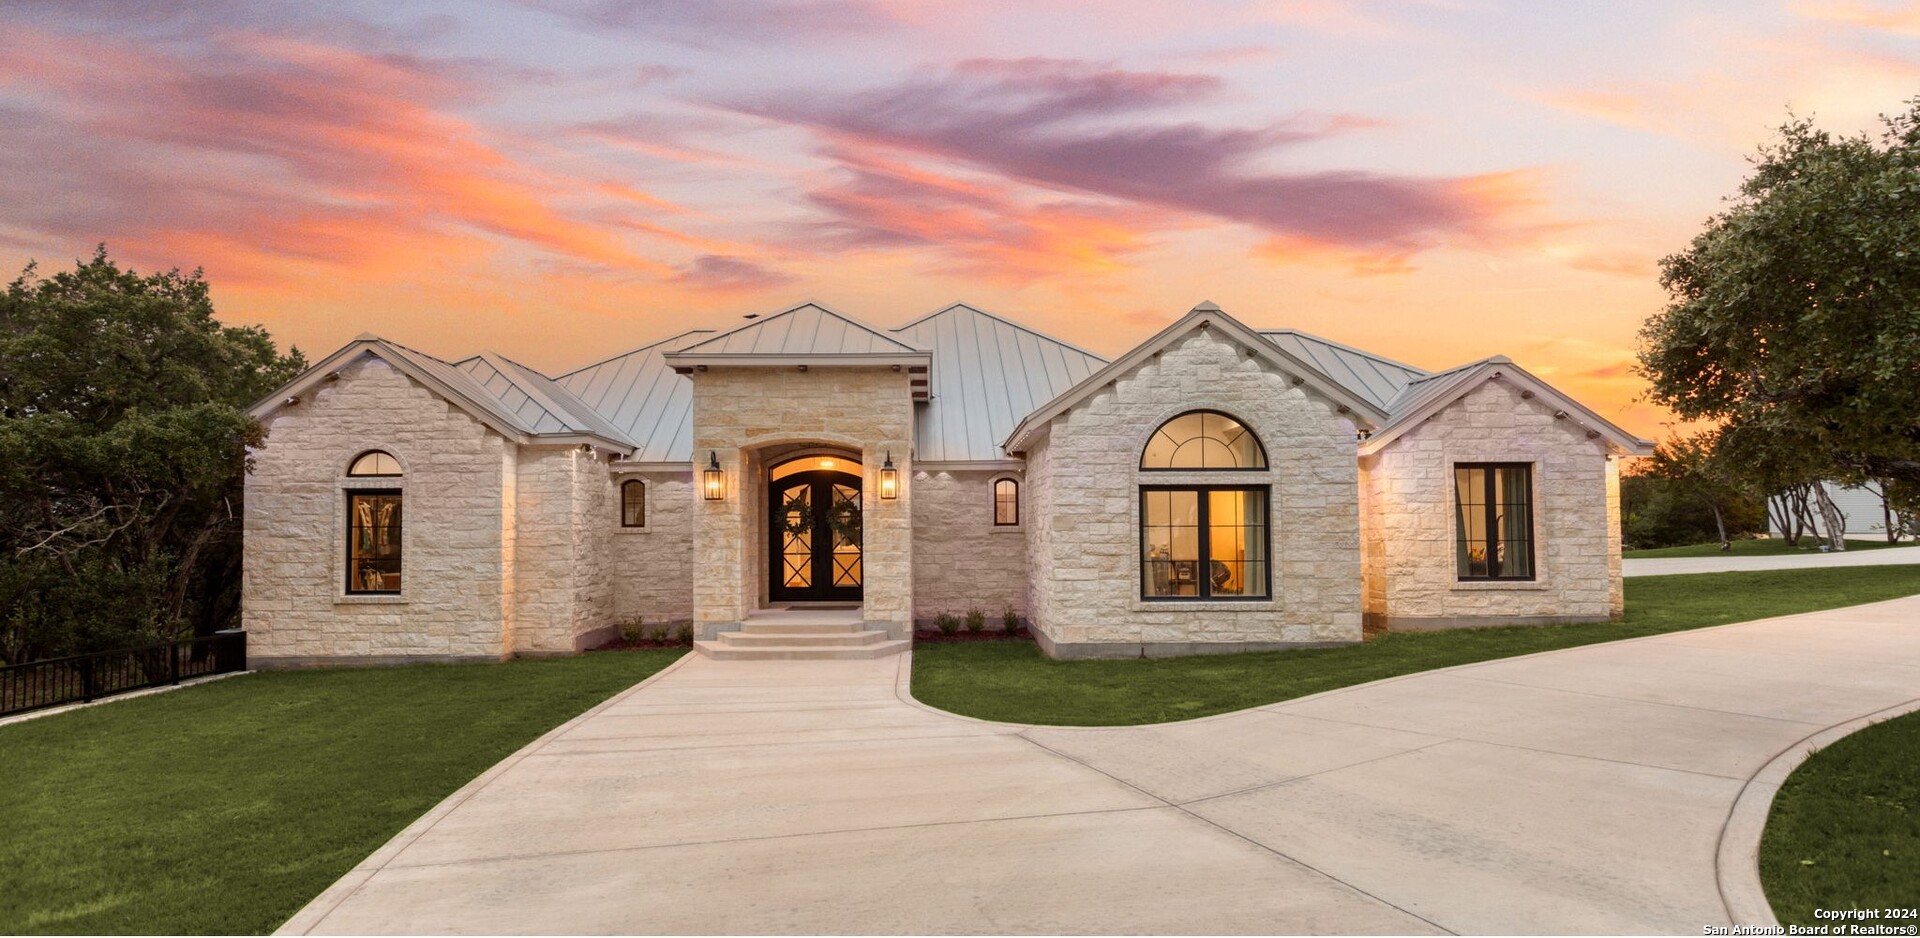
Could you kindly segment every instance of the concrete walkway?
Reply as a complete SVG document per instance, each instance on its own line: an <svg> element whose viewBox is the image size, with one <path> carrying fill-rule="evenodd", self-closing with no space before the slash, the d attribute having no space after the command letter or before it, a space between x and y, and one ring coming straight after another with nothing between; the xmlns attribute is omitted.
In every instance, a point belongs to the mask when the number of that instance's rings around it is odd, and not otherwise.
<svg viewBox="0 0 1920 938"><path fill-rule="evenodd" d="M1762 570L1870 566L1920 563L1920 546L1825 553L1816 552L1771 556L1726 556L1671 558L1628 558L1623 560L1623 577Z"/></svg>
<svg viewBox="0 0 1920 938"><path fill-rule="evenodd" d="M1867 606L1576 649L1420 674L1189 723L1123 728L1044 728L982 723L931 711L906 697L909 660L719 662L692 656L511 757L421 819L295 916L285 933L946 933L1691 932L1731 918L1716 883L1716 853L1731 807L1750 777L1777 754L1829 726L1920 698L1920 597Z"/></svg>

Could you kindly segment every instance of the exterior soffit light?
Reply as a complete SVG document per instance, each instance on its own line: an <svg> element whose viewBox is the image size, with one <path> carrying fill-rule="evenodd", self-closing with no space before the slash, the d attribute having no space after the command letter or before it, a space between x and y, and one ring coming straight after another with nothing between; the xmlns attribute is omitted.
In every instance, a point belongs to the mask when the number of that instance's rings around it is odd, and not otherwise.
<svg viewBox="0 0 1920 938"><path fill-rule="evenodd" d="M884 500L894 500L898 494L898 473L891 459L890 451L888 451L879 475L879 485L880 497Z"/></svg>
<svg viewBox="0 0 1920 938"><path fill-rule="evenodd" d="M710 451L709 465L703 472L703 493L705 500L716 501L724 499L725 493L725 480L724 473L717 460L717 455L714 451Z"/></svg>

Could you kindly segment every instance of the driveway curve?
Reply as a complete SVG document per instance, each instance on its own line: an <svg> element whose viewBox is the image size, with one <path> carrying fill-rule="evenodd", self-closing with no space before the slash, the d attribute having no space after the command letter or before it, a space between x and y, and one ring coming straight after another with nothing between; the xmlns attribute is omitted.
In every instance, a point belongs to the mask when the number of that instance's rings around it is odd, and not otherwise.
<svg viewBox="0 0 1920 938"><path fill-rule="evenodd" d="M1920 596L1864 606L1644 638L1427 672L1186 723L1111 728L1032 727L975 721L926 708L907 696L908 659L849 662L717 662L692 656L529 745L428 813L289 920L282 933L1670 933L1733 923L1715 874L1730 811L1751 778L1779 754L1832 726L1920 699Z"/></svg>

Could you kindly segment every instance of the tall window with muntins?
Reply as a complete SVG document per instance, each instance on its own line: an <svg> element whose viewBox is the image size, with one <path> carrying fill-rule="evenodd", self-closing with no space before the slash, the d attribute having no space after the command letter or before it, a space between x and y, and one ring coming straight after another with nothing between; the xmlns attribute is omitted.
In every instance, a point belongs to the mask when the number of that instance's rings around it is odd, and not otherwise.
<svg viewBox="0 0 1920 938"><path fill-rule="evenodd" d="M994 526L1017 526L1019 522L1018 482L1012 479L1000 479L993 482L993 498Z"/></svg>
<svg viewBox="0 0 1920 938"><path fill-rule="evenodd" d="M1531 464L1520 463L1487 463L1455 465L1456 539L1456 572L1459 580L1532 580L1535 576L1535 556L1531 496Z"/></svg>
<svg viewBox="0 0 1920 938"><path fill-rule="evenodd" d="M627 528L643 528L646 524L646 483L641 480L627 480L621 484L621 526Z"/></svg>
<svg viewBox="0 0 1920 938"><path fill-rule="evenodd" d="M1161 425L1148 440L1139 466L1145 470L1250 470L1267 468L1264 450L1250 429L1233 417L1218 412L1200 410L1182 414Z"/></svg>
<svg viewBox="0 0 1920 938"><path fill-rule="evenodd" d="M1142 594L1146 599L1262 599L1269 595L1267 486L1216 486L1194 487L1143 486L1141 491L1142 567Z"/></svg>
<svg viewBox="0 0 1920 938"><path fill-rule="evenodd" d="M401 591L402 561L402 492L398 489L355 489L346 491L346 592L350 594L397 594ZM401 466L391 454L376 450L356 456L346 473L352 478L398 478L402 476Z"/></svg>
<svg viewBox="0 0 1920 938"><path fill-rule="evenodd" d="M1142 485L1140 491L1142 596L1149 600L1260 599L1270 597L1268 485ZM1252 430L1231 415L1198 409L1178 416L1158 427L1146 443L1140 465L1143 470L1176 471L1243 471L1267 469L1265 452Z"/></svg>

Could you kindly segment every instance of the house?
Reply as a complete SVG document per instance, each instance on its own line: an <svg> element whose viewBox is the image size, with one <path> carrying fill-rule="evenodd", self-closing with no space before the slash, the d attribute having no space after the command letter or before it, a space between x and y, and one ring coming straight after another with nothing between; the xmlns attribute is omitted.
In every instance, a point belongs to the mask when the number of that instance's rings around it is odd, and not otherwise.
<svg viewBox="0 0 1920 938"><path fill-rule="evenodd" d="M1885 496L1881 484L1871 481L1855 486L1829 481L1815 482L1837 511L1842 522L1841 533L1844 538L1885 539L1891 526L1899 537L1908 537L1904 532L1912 530L1912 523L1895 510ZM1792 492L1771 495L1768 500L1769 535L1782 538L1788 534L1787 527L1797 519L1796 533L1805 533L1816 539L1826 540L1826 523L1818 507L1812 503L1802 509ZM1808 488L1800 491L1820 496Z"/></svg>
<svg viewBox="0 0 1920 938"><path fill-rule="evenodd" d="M1294 330L1255 330L1206 302L1113 362L969 305L954 305L893 329L877 329L809 302L723 332L688 331L553 378L491 352L452 362L364 334L252 409L269 433L246 484L244 614L254 660L279 665L481 659L573 652L605 640L624 622L690 623L710 653L756 637L742 628L784 609L846 621L862 655L901 649L916 622L972 608L1023 615L1045 652L1055 657L1138 656L1357 643L1366 626L1395 629L1608 620L1622 612L1617 460L1650 453L1652 443L1626 433L1502 356L1432 373Z"/></svg>

